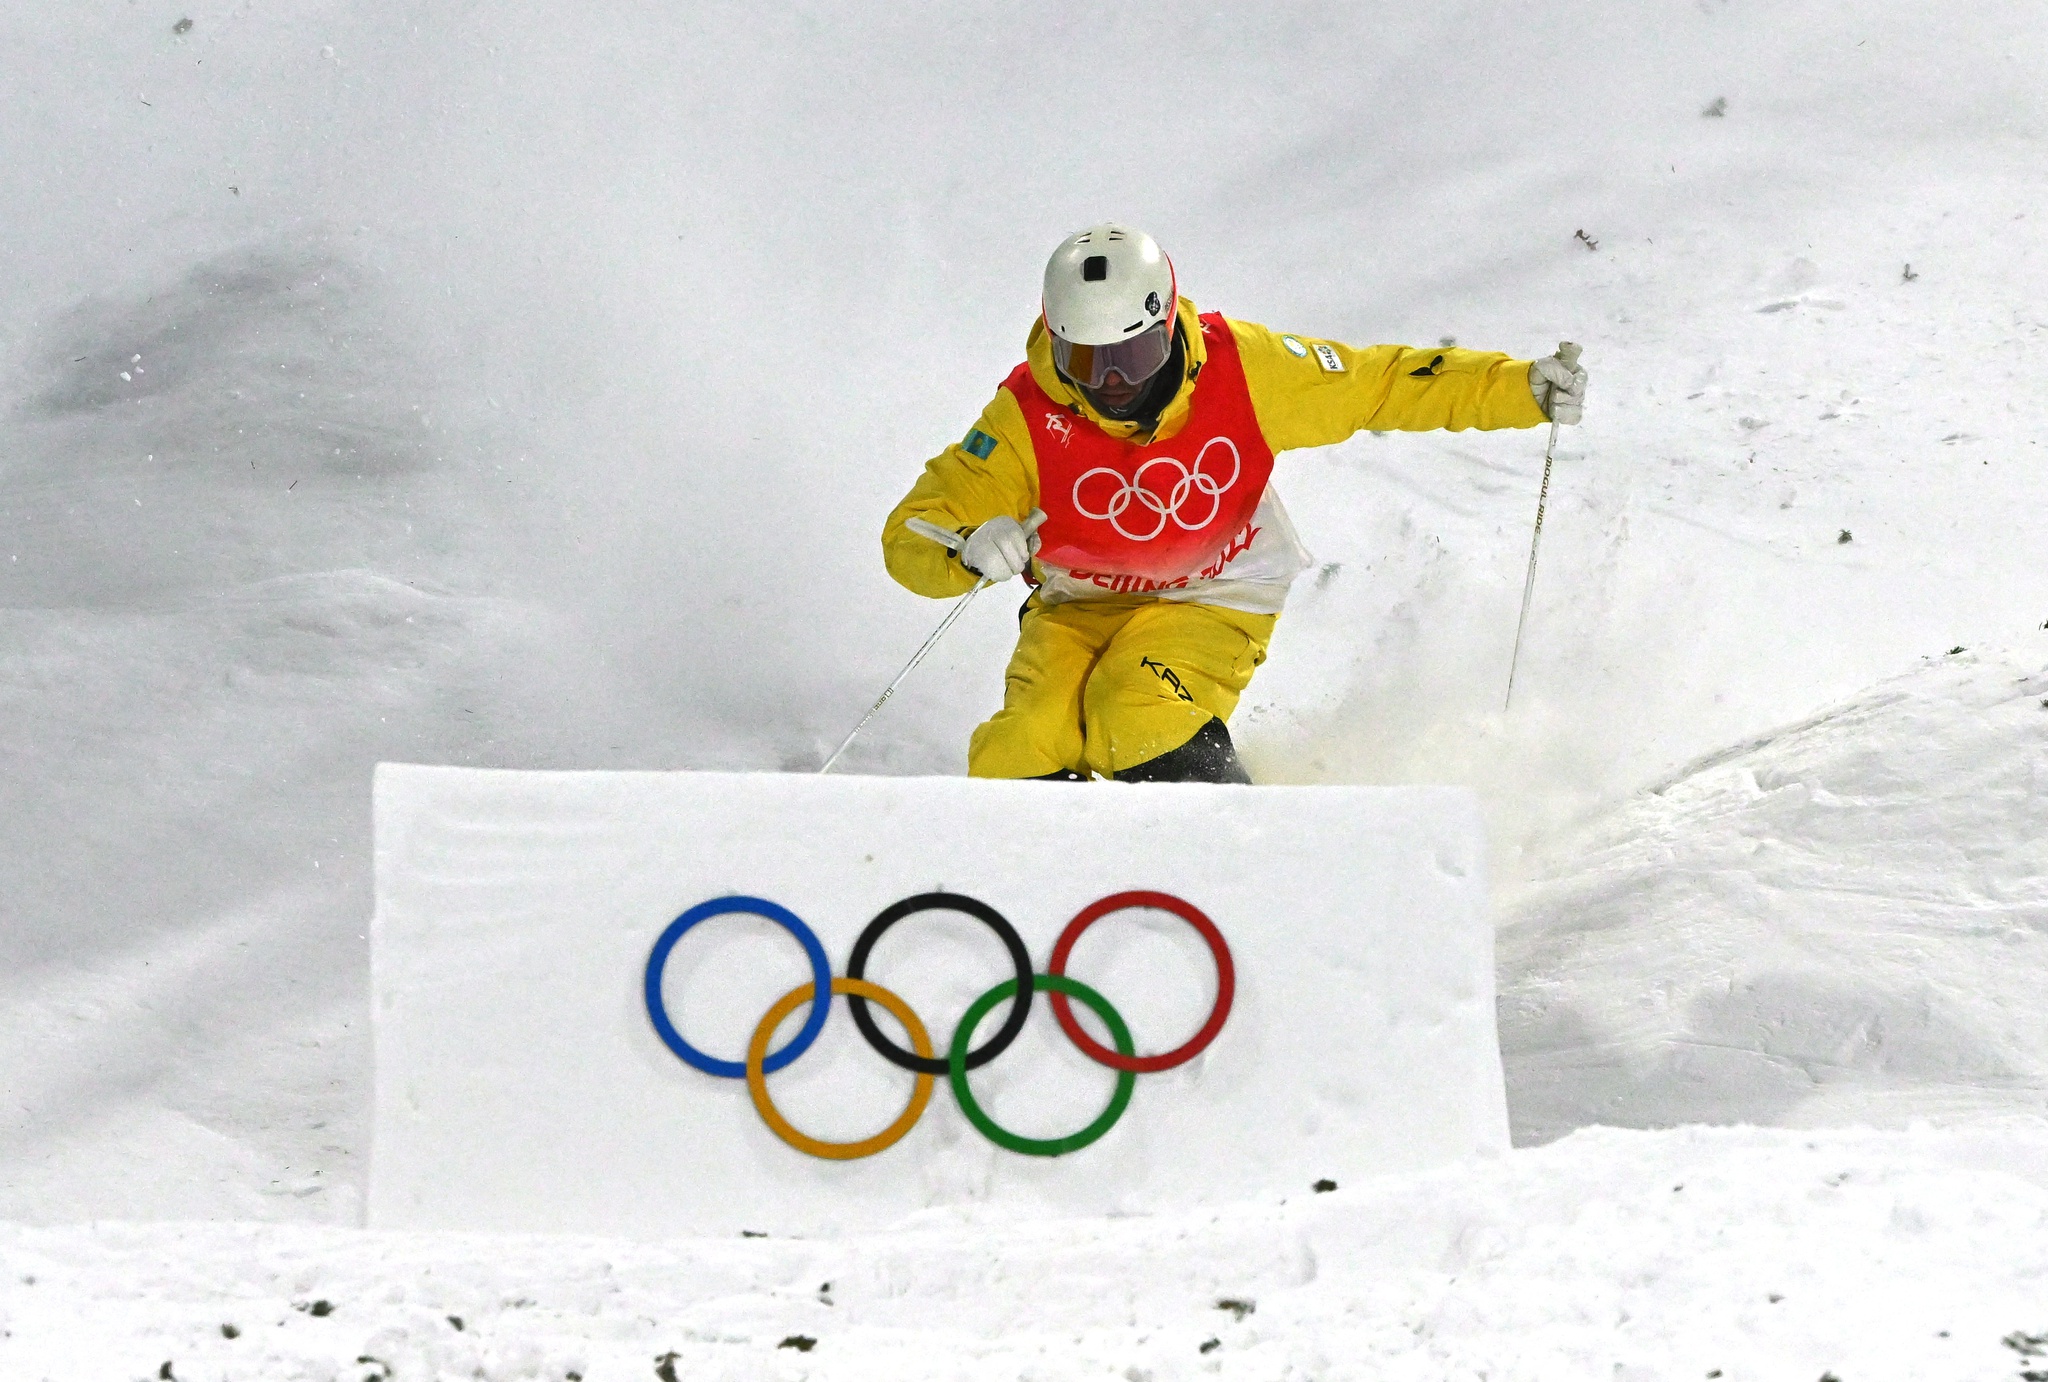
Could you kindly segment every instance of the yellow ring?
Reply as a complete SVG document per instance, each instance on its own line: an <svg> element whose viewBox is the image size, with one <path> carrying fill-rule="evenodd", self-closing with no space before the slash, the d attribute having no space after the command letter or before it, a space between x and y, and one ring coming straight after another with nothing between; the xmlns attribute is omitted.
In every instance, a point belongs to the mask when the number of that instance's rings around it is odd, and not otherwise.
<svg viewBox="0 0 2048 1382"><path fill-rule="evenodd" d="M745 1071L749 1091L762 1120L787 1144L817 1158L848 1161L876 1154L897 1142L917 1123L932 1096L934 1076L919 1072L909 1104L896 1121L879 1133L862 1141L838 1143L814 1139L794 1127L775 1107L768 1092L763 1067L769 1045L782 1022L799 1007L815 998L815 983L807 983L787 993L769 1009L754 1032L746 1054ZM928 1059L935 1055L927 1032L917 1015L899 995L865 980L837 977L831 980L831 994L864 998L881 1004L903 1025L917 1054Z"/></svg>

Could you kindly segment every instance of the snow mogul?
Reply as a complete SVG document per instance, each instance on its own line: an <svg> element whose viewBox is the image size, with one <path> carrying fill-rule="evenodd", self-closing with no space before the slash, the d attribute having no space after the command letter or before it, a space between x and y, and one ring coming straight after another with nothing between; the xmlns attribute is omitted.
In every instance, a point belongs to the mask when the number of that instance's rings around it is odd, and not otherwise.
<svg viewBox="0 0 2048 1382"><path fill-rule="evenodd" d="M1202 312L1179 294L1173 263L1147 233L1110 222L1073 234L1056 248L1044 272L1042 314L1028 332L1026 354L961 441L936 456L884 525L883 548L889 574L914 593L940 599L1022 575L1031 586L1000 709L970 736L969 775L1006 779L1248 782L1226 724L1267 649L1291 581L1312 563L1271 482L1276 452L1339 443L1360 430L1502 429L1579 422L1587 375L1558 356L1531 361L1459 348L1355 347ZM954 550L906 525L914 519L960 536Z"/></svg>

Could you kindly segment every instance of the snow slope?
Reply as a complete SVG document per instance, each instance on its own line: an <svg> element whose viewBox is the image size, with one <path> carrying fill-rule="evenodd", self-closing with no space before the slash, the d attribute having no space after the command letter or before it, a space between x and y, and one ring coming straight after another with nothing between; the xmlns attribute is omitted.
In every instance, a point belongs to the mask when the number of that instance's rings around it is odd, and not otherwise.
<svg viewBox="0 0 2048 1382"><path fill-rule="evenodd" d="M650 1245L611 1240L362 1233L293 1225L203 1224L0 1229L0 1353L14 1378L160 1377L308 1382L470 1378L641 1382L660 1376L719 1379L1240 1379L1549 1382L1559 1379L1961 1379L2014 1382L2047 1331L2048 1135L1802 1133L1689 1129L1658 1134L1592 1130L1545 1148L1445 1171L1196 1215L1024 1222L930 1213L889 1232L823 1240L723 1238Z"/></svg>
<svg viewBox="0 0 2048 1382"><path fill-rule="evenodd" d="M2043 1114L2039 675L2048 656L2048 568L2037 557L2048 290L2041 235L2048 31L2031 5L1717 1L1190 13L1177 6L1038 6L396 5L380 0L100 0L0 14L0 964L0 1218L55 1225L90 1217L356 1222L365 1142L369 771L379 758L510 766L807 769L846 729L940 614L889 585L873 551L878 516L1015 363L1045 249L1071 227L1117 213L1157 232L1199 304L1311 334L1541 351L1570 336L1594 374L1588 424L1562 440L1515 710L1499 712L1542 456L1537 434L1368 438L1282 460L1282 489L1317 557L1236 724L1253 770L1271 782L1460 782L1480 789L1495 832L1506 1052L1520 1140L1549 1141L1587 1123L1946 1123ZM1753 1169L1714 1227L1837 1242L1815 1279L1878 1291L1892 1237L1983 1309L1955 1375L2009 1378L2021 1363L1991 1332L2048 1329L1998 1304L2038 1290L2038 1200L2009 1184L1942 1172L1893 1226L1876 1198L1857 1238L1796 1193L1804 1141L1737 1132L1575 1136L1462 1182L1478 1228L1529 1244L1490 1279L1438 1261L1427 1367L1504 1370L1546 1322L1570 1354L1628 1338L1617 1314L1562 1318L1539 1270L1555 1247L1486 1176L1535 1177L1596 1219L1614 1162L1726 1147ZM107 1367L153 1373L159 1331L198 1328L240 1290L283 1300L267 1263L477 1256L462 1244L329 1237L300 1228L10 1229L6 1257L75 1263L67 1305L6 1291L0 1351L34 1337L40 1376L103 1376L36 1332L128 1302ZM947 773L998 693L1010 611L984 599L879 721L854 770ZM1685 1231L1652 1214L1625 1231L1575 1222L1593 1280L1686 1317L1722 1284L1635 1274L1617 1253ZM1927 1375L1903 1331L1924 1321L1887 1293L1810 1326L1885 1341L1858 1375ZM1347 1320L1404 1330L1415 1313L1362 1277L1289 1333L1305 1349ZM1758 1369L1851 1372L1737 1308L1707 1318L1755 1344ZM1698 1375L1655 1329L1617 1375ZM1856 1133L1875 1175L1909 1174L1911 1139ZM1970 1225L1933 1247L1912 1224L1952 1195ZM631 1332L640 1304L591 1307L590 1330ZM174 1265L131 1289L118 1246ZM998 1251L973 1225L949 1230L968 1255ZM517 1299L516 1261L477 1290Z"/></svg>
<svg viewBox="0 0 2048 1382"><path fill-rule="evenodd" d="M1522 892L1501 930L1502 1033L1519 1141L1548 1139L1593 1122L1648 1128L1728 1119L1807 1127L2048 1114L2048 1011L2039 1000L2048 966L2048 676L1995 656L1959 653L1894 678L1853 699L1690 766L1556 844L1544 879Z"/></svg>

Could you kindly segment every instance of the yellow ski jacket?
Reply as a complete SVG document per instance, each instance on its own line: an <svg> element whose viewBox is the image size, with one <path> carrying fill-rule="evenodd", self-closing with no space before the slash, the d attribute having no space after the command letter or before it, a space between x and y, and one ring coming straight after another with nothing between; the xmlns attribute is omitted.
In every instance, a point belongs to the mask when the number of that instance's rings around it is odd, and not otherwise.
<svg viewBox="0 0 2048 1382"><path fill-rule="evenodd" d="M1361 349L1331 341L1279 333L1257 324L1231 320L1257 422L1273 452L1335 444L1362 430L1498 429L1536 426L1547 421L1528 383L1530 361L1475 350L1380 345ZM922 476L888 517L882 535L885 564L894 579L917 594L939 598L965 593L977 579L945 547L904 527L915 516L961 532L1002 514L1024 521L1039 504L1038 472L1027 422L1015 397L1001 387L966 436L927 462ZM1027 359L1035 381L1056 403L1077 405L1082 415L1114 437L1132 437L1139 424L1106 418L1060 378L1052 362L1050 340L1041 318L1027 337ZM1197 371L1208 354L1194 304L1182 297L1177 313L1186 343L1186 377L1148 440L1169 440L1186 423Z"/></svg>

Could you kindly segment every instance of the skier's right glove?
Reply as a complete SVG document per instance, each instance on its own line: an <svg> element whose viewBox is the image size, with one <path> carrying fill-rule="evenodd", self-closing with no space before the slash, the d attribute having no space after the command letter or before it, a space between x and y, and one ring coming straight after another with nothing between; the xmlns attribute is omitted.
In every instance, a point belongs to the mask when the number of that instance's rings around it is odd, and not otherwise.
<svg viewBox="0 0 2048 1382"><path fill-rule="evenodd" d="M1025 570L1042 544L1035 531L1048 517L1042 510L1034 510L1024 523L1006 515L987 520L971 532L959 554L963 565L976 574L994 583L1006 582Z"/></svg>
<svg viewBox="0 0 2048 1382"><path fill-rule="evenodd" d="M1560 353L1533 361L1529 373L1529 387L1548 418L1563 425L1575 425L1581 422L1587 384L1587 372L1577 364L1576 348L1568 361Z"/></svg>

